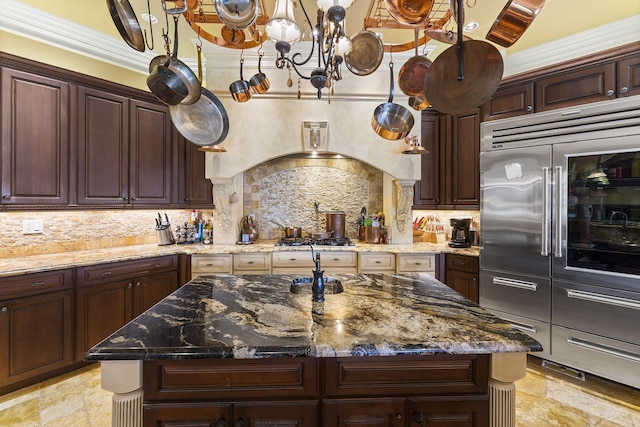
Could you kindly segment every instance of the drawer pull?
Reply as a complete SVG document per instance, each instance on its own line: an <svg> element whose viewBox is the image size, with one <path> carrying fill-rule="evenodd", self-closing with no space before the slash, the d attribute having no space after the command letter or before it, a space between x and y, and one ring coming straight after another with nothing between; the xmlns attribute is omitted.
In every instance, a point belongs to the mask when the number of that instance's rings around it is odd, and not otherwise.
<svg viewBox="0 0 640 427"><path fill-rule="evenodd" d="M340 261L340 259L338 258L333 258L333 261Z"/></svg>
<svg viewBox="0 0 640 427"><path fill-rule="evenodd" d="M374 262L377 264L381 264L381 262L382 261L378 260Z"/></svg>
<svg viewBox="0 0 640 427"><path fill-rule="evenodd" d="M215 265L211 263L209 263L205 265L208 267L212 267Z"/></svg>
<svg viewBox="0 0 640 427"><path fill-rule="evenodd" d="M579 299L592 302L608 304L620 307L640 310L640 302L624 298L599 294L577 290L567 289L567 296L570 298Z"/></svg>
<svg viewBox="0 0 640 427"><path fill-rule="evenodd" d="M102 273L102 275L103 277L111 275L113 273L110 271L106 271Z"/></svg>
<svg viewBox="0 0 640 427"><path fill-rule="evenodd" d="M161 268L164 266L160 264L155 264L154 267L157 268Z"/></svg>
<svg viewBox="0 0 640 427"><path fill-rule="evenodd" d="M252 261L249 261L246 263L250 265L253 264L255 263Z"/></svg>
<svg viewBox="0 0 640 427"><path fill-rule="evenodd" d="M291 258L288 260L293 261L297 261L297 258Z"/></svg>
<svg viewBox="0 0 640 427"><path fill-rule="evenodd" d="M615 356L630 360L636 362L640 362L640 356L630 352L599 344L594 343L577 338L569 336L567 338L567 343L573 345L584 348Z"/></svg>
<svg viewBox="0 0 640 427"><path fill-rule="evenodd" d="M509 320L508 322L514 327L530 334L535 335L537 334L537 328L529 325L523 324Z"/></svg>
<svg viewBox="0 0 640 427"><path fill-rule="evenodd" d="M506 278L494 277L493 280L493 284L496 285L512 287L532 291L536 291L538 285L535 283L520 281Z"/></svg>
<svg viewBox="0 0 640 427"><path fill-rule="evenodd" d="M41 282L43 281L39 282L36 282L32 283L31 287L39 287L45 285L45 282Z"/></svg>

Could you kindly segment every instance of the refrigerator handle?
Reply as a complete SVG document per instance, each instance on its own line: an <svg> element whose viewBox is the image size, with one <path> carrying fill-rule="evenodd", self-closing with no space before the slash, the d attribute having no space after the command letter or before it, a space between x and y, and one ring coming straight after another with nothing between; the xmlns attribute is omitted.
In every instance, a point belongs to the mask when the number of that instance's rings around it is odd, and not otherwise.
<svg viewBox="0 0 640 427"><path fill-rule="evenodd" d="M561 213L562 203L562 179L563 177L562 166L555 166L554 192L555 196L554 205L554 215L553 215L555 223L554 234L555 243L554 248L554 256L558 258L562 258L562 218Z"/></svg>
<svg viewBox="0 0 640 427"><path fill-rule="evenodd" d="M542 167L542 200L541 243L541 256L548 256L550 249L550 239L551 217L551 202L550 179L550 172L548 167Z"/></svg>

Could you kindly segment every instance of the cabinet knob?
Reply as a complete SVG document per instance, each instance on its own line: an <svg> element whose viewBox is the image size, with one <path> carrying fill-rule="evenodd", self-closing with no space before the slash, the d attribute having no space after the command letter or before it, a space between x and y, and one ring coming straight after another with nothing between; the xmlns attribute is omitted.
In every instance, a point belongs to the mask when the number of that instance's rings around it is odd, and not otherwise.
<svg viewBox="0 0 640 427"><path fill-rule="evenodd" d="M226 424L225 419L226 418L220 418L217 422L215 426L216 427L225 427Z"/></svg>
<svg viewBox="0 0 640 427"><path fill-rule="evenodd" d="M137 281L135 286L137 287L141 286L141 283L138 281Z"/></svg>
<svg viewBox="0 0 640 427"><path fill-rule="evenodd" d="M615 92L614 91L610 89L610 91L609 89L606 93L606 95L610 97L614 95Z"/></svg>
<svg viewBox="0 0 640 427"><path fill-rule="evenodd" d="M129 200L129 198L125 196L123 196L122 198L123 202L124 200L125 202Z"/></svg>
<svg viewBox="0 0 640 427"><path fill-rule="evenodd" d="M239 418L235 421L234 426L235 427L243 427L244 423L242 418Z"/></svg>
<svg viewBox="0 0 640 427"><path fill-rule="evenodd" d="M627 93L628 91L628 87L624 86L620 88L620 93L623 94Z"/></svg>
<svg viewBox="0 0 640 427"><path fill-rule="evenodd" d="M0 310L0 312L7 312L8 308L5 306L6 307L2 307Z"/></svg>
<svg viewBox="0 0 640 427"><path fill-rule="evenodd" d="M133 287L132 283L129 283L128 286L128 288L132 288Z"/></svg>
<svg viewBox="0 0 640 427"><path fill-rule="evenodd" d="M137 199L134 195L132 198L131 196L131 200L134 201Z"/></svg>
<svg viewBox="0 0 640 427"><path fill-rule="evenodd" d="M530 105L529 104L526 108L527 113L528 112L532 112L533 111L533 107Z"/></svg>
<svg viewBox="0 0 640 427"><path fill-rule="evenodd" d="M9 200L11 198L10 195L4 194L3 196L2 194L2 199L5 200Z"/></svg>

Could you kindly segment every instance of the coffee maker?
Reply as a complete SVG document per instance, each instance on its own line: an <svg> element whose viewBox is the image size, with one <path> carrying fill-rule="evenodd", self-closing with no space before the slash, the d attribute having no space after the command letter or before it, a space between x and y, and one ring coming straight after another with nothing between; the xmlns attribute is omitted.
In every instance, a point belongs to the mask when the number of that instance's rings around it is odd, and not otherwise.
<svg viewBox="0 0 640 427"><path fill-rule="evenodd" d="M451 247L462 248L471 247L469 228L470 228L471 218L450 218L450 224L452 228L451 234L451 238L448 244Z"/></svg>

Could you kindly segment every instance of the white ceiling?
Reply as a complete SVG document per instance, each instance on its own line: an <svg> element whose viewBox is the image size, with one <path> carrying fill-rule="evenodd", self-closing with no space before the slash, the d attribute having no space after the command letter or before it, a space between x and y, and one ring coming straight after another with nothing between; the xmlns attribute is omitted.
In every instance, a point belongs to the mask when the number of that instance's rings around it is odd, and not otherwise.
<svg viewBox="0 0 640 427"><path fill-rule="evenodd" d="M640 0L613 0L606 2L599 0L546 0L539 14L522 36L512 47L506 49L506 53L510 54L620 20L627 17L640 14ZM120 37L110 16L105 0L66 0L62 2L46 0L19 0L16 2L25 4L114 37ZM489 29L505 5L519 2L516 0L465 0L465 22L476 21L480 24L479 29L466 34L472 38L484 40ZM347 10L347 34L352 35L363 29L363 22L371 1L376 2L383 0L356 0ZM383 30L385 43L404 43L413 41L413 30ZM147 10L147 0L129 0L138 17L141 27L146 30L148 24L141 19L140 15ZM155 53L163 53L163 44L160 30L165 19L161 19L154 27ZM180 39L191 39L197 36L183 18L180 23ZM190 43L182 47L181 56L194 58L197 54L194 45ZM162 17L161 0L149 0L152 14ZM430 41L429 44L435 46L435 50L428 58L433 59L450 45ZM314 0L302 0L312 19L316 8ZM275 0L265 0L266 15L272 15L274 7ZM206 27L208 31L215 35L219 35L219 25ZM449 28L456 31L455 22L450 22ZM273 49L273 44L269 42L264 49ZM448 0L436 0L434 4L445 3ZM211 4L213 0L203 0L205 4ZM530 0L519 0L524 3L530 3ZM609 36L615 38L617 34L613 33Z"/></svg>

